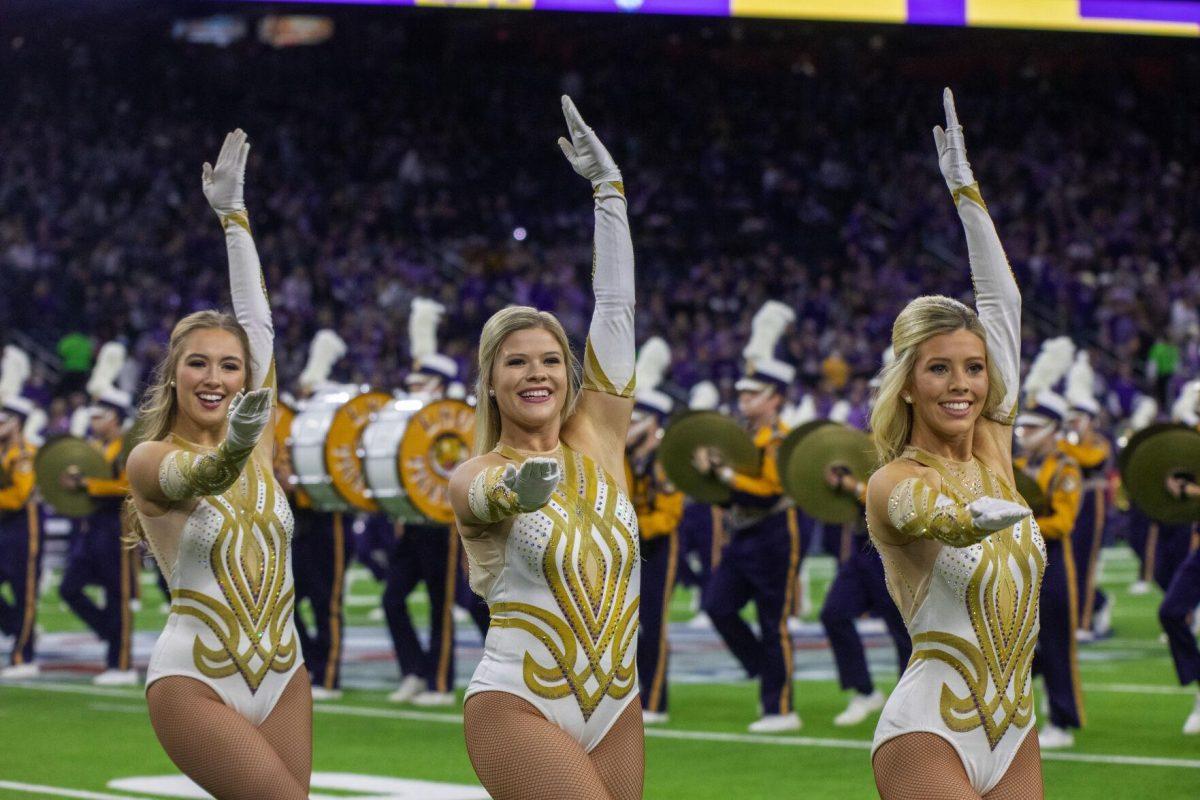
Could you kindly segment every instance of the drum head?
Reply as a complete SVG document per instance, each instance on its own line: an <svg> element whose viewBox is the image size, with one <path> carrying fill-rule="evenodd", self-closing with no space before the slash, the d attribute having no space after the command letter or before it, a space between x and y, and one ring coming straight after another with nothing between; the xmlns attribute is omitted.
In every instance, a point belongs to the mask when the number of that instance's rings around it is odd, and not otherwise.
<svg viewBox="0 0 1200 800"><path fill-rule="evenodd" d="M449 524L455 521L449 498L449 479L455 468L470 457L474 443L475 410L463 401L444 399L425 405L411 417L401 440L397 456L398 471L410 503L427 518L436 522Z"/></svg>
<svg viewBox="0 0 1200 800"><path fill-rule="evenodd" d="M357 395L338 408L332 419L324 446L326 467L334 488L343 499L356 509L369 512L379 512L379 505L368 496L362 459L359 453L359 441L362 433L373 415L393 399L388 393L372 391Z"/></svg>
<svg viewBox="0 0 1200 800"><path fill-rule="evenodd" d="M44 500L61 515L71 517L85 517L96 511L95 501L83 490L74 490L63 487L60 481L62 475L72 466L77 467L83 476L91 478L101 478L110 477L110 469L101 452L84 440L73 436L62 436L53 439L39 449L34 460L35 482Z"/></svg>

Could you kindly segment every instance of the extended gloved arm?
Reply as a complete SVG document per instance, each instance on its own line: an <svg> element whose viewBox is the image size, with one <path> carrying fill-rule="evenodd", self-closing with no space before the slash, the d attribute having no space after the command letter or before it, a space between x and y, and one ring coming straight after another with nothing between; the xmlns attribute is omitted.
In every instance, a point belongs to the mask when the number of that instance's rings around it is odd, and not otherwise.
<svg viewBox="0 0 1200 800"><path fill-rule="evenodd" d="M250 146L245 133L239 128L226 136L215 167L206 162L203 169L203 191L211 206L218 216L224 229L229 265L230 287L233 306L236 317L247 333L250 342L253 388L274 387L273 360L273 324L260 261L251 233L244 197L245 166Z"/></svg>
<svg viewBox="0 0 1200 800"><path fill-rule="evenodd" d="M946 116L946 128L934 127L934 136L941 170L955 203L965 231L978 315L986 333L989 360L995 365L1005 387L1003 399L997 407L989 411L989 419L1011 425L1015 417L1019 392L1021 313L1021 295L997 233L967 159L963 130L957 117L952 93L946 88L943 97Z"/></svg>
<svg viewBox="0 0 1200 800"><path fill-rule="evenodd" d="M479 472L470 484L468 499L470 511L480 523L494 524L511 517L539 509L548 502L559 482L562 468L556 458L528 458L518 467L510 463L503 466L488 467Z"/></svg>
<svg viewBox="0 0 1200 800"><path fill-rule="evenodd" d="M919 478L908 478L896 485L889 497L888 506L888 519L900 533L913 538L935 539L954 547L967 547L981 541L993 532L1012 526L1032 513L1027 507L998 498L982 497L967 505L963 505L944 495Z"/></svg>
<svg viewBox="0 0 1200 800"><path fill-rule="evenodd" d="M159 485L164 496L174 502L197 497L219 495L234 484L273 414L273 391L268 388L259 388L247 394L235 396L230 404L228 430L226 438L215 450L201 453L180 449L170 452L159 465Z"/></svg>
<svg viewBox="0 0 1200 800"><path fill-rule="evenodd" d="M569 97L563 96L561 104L572 139L560 138L558 144L576 172L591 182L593 187L595 227L593 261L593 288L596 300L589 331L584 360L584 388L626 398L633 397L636 354L634 331L634 258L622 175L614 161L593 130L586 125Z"/></svg>

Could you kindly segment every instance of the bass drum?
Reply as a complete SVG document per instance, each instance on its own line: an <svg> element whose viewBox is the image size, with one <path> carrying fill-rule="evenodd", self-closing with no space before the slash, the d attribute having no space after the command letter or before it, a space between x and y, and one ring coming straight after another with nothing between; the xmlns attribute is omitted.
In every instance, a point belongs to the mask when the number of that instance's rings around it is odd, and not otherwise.
<svg viewBox="0 0 1200 800"><path fill-rule="evenodd" d="M304 403L291 423L291 454L296 483L312 501L314 508L324 511L347 511L353 509L372 512L380 508L368 497L359 450L359 439L371 416L391 400L391 396L382 392L364 391L354 385L321 389Z"/></svg>
<svg viewBox="0 0 1200 800"><path fill-rule="evenodd" d="M364 470L372 498L393 518L411 522L452 523L454 518L449 499L448 489L450 476L455 468L470 457L474 435L474 410L463 401L442 399L426 404L417 398L405 397L396 400L380 410L362 436Z"/></svg>

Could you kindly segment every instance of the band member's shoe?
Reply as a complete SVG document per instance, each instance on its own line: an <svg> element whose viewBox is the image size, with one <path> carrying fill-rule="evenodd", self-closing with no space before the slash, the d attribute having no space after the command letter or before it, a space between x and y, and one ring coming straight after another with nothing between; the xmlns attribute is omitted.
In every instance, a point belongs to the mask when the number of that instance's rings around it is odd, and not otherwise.
<svg viewBox="0 0 1200 800"><path fill-rule="evenodd" d="M416 675L407 675L402 678L398 689L390 694L387 699L392 702L401 703L405 703L409 702L417 695L424 691L425 687L425 683L424 679Z"/></svg>
<svg viewBox="0 0 1200 800"><path fill-rule="evenodd" d="M312 688L312 697L314 701L335 701L342 699L342 691L339 689L331 689L315 684Z"/></svg>
<svg viewBox="0 0 1200 800"><path fill-rule="evenodd" d="M1198 692L1193 710L1185 722L1183 729L1184 735L1195 735L1200 734L1200 694Z"/></svg>
<svg viewBox="0 0 1200 800"><path fill-rule="evenodd" d="M665 712L657 712L642 710L643 725L651 725L664 724L669 721L669 714Z"/></svg>
<svg viewBox="0 0 1200 800"><path fill-rule="evenodd" d="M0 680L25 680L35 678L40 675L40 666L36 663L24 663L26 664L13 665L0 669Z"/></svg>
<svg viewBox="0 0 1200 800"><path fill-rule="evenodd" d="M1072 733L1068 730L1056 727L1048 722L1039 732L1039 745L1042 750L1070 748L1074 746L1074 738Z"/></svg>
<svg viewBox="0 0 1200 800"><path fill-rule="evenodd" d="M882 692L876 690L868 695L856 693L845 710L834 718L834 725L838 727L847 727L859 724L865 720L871 715L884 707L886 699Z"/></svg>
<svg viewBox="0 0 1200 800"><path fill-rule="evenodd" d="M93 684L99 686L136 686L140 684L140 680L139 675L136 669L121 670L115 669L109 669L97 675L92 680Z"/></svg>
<svg viewBox="0 0 1200 800"><path fill-rule="evenodd" d="M454 692L445 692L423 691L411 699L412 704L421 707L438 707L453 706L458 701Z"/></svg>
<svg viewBox="0 0 1200 800"><path fill-rule="evenodd" d="M801 729L803 723L797 713L793 712L788 714L767 714L749 726L749 731L753 733L773 733L797 731Z"/></svg>

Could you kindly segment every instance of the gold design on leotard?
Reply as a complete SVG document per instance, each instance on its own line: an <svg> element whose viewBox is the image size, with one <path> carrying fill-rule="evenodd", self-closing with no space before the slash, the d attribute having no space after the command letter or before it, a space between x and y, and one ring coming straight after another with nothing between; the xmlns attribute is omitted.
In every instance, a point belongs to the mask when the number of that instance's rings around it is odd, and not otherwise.
<svg viewBox="0 0 1200 800"><path fill-rule="evenodd" d="M1034 540L1031 522L1027 518L1012 528L994 533L981 542L982 555L967 584L964 598L977 643L947 632L931 631L914 636L912 660L938 660L952 667L966 683L967 695L961 696L948 684L943 684L939 700L941 719L953 732L969 732L981 726L993 751L1010 727L1024 728L1032 720L1033 704L1030 675L1037 636L1038 608L1045 557ZM1021 502L1015 491L979 463L979 485L968 491L961 477L953 475L945 464L920 452L908 451L905 455L937 470L942 478L942 490L959 503L968 503L980 496L986 495Z"/></svg>
<svg viewBox="0 0 1200 800"><path fill-rule="evenodd" d="M620 494L616 482L604 473L592 460L563 446L564 476L549 503L536 513L548 516L552 523L542 562L542 573L556 601L557 609L545 609L522 601L492 603L492 625L523 630L538 639L554 661L543 665L531 651L525 653L523 671L526 687L538 697L554 700L574 695L586 722L605 697L625 698L636 684L636 639L639 598L628 601L632 570L639 556L636 523L627 526L616 514ZM520 458L520 454L501 448L504 456ZM576 667L581 652L586 664Z"/></svg>
<svg viewBox="0 0 1200 800"><path fill-rule="evenodd" d="M222 523L210 552L210 565L223 594L219 598L189 589L176 589L172 611L202 620L217 638L218 647L209 647L198 635L193 644L194 665L204 676L217 679L240 674L252 693L256 691L269 672L286 673L296 662L297 648L294 634L286 640L294 603L294 590L287 585L288 538L285 527L275 512L277 487L271 475L253 458L233 486L221 495L203 498L219 515Z"/></svg>

